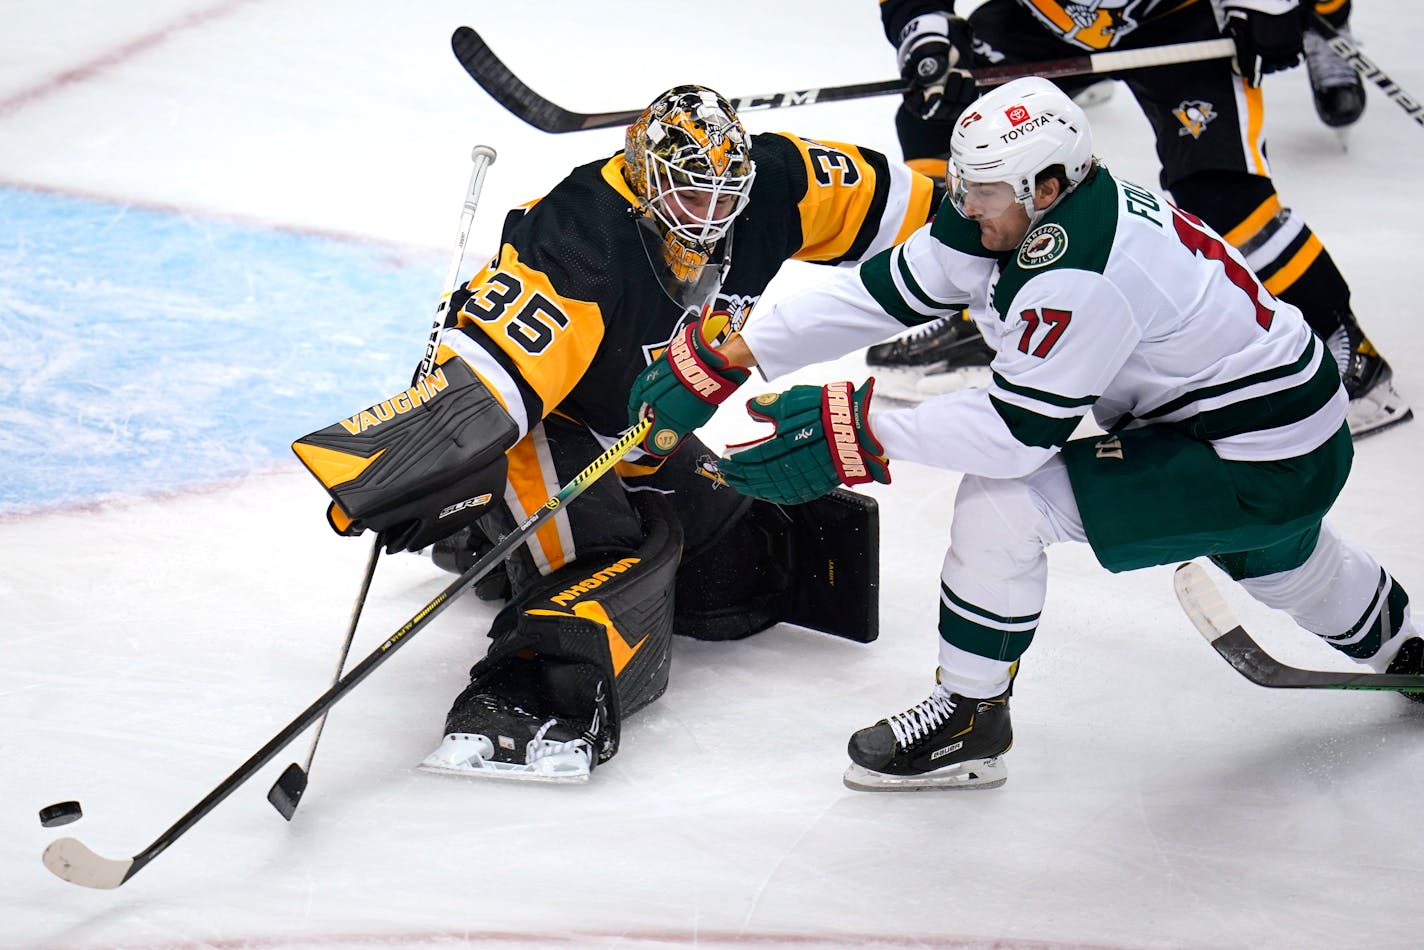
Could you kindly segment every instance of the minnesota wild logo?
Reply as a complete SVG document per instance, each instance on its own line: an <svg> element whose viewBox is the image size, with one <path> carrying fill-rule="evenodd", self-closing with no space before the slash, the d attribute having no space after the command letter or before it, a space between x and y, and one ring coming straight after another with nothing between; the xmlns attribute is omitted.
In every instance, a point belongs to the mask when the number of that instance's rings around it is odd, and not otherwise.
<svg viewBox="0 0 1424 950"><path fill-rule="evenodd" d="M1017 263L1021 268L1032 269L1046 266L1060 259L1066 251L1069 243L1066 231L1058 224L1051 223L1042 225L1029 233L1020 247L1017 257Z"/></svg>

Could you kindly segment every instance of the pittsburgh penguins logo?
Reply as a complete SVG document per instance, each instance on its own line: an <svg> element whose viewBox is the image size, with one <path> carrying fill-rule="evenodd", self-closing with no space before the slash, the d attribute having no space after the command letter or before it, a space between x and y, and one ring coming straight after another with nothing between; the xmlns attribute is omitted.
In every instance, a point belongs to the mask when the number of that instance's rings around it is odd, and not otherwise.
<svg viewBox="0 0 1424 950"><path fill-rule="evenodd" d="M1217 117L1217 113L1213 104L1203 100L1185 100L1173 110L1173 115L1181 122L1183 127L1179 131L1179 136L1191 135L1195 139L1199 139L1209 123Z"/></svg>

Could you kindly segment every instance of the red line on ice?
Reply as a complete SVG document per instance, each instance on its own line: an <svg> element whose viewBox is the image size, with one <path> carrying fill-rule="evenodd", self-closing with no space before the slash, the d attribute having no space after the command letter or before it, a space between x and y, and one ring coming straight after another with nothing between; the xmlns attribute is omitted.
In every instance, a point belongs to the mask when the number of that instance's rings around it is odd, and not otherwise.
<svg viewBox="0 0 1424 950"><path fill-rule="evenodd" d="M77 66L67 70L0 100L0 118L7 117L29 105L54 93L87 81L159 45L181 31L203 26L255 1L251 0L227 0L215 6L187 15Z"/></svg>

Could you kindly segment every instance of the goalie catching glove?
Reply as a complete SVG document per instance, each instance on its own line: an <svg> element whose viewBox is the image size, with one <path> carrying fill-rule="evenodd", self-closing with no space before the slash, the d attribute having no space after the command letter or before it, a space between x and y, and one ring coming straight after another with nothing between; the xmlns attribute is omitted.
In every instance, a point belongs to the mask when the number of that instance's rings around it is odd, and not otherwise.
<svg viewBox="0 0 1424 950"><path fill-rule="evenodd" d="M704 336L704 323L700 320L687 326L673 338L664 352L637 377L630 391L628 406L630 422L636 424L645 415L652 418L652 426L642 448L652 456L662 458L671 455L686 436L709 421L717 409L750 375L750 369L732 364L710 346Z"/></svg>
<svg viewBox="0 0 1424 950"><path fill-rule="evenodd" d="M517 441L518 429L512 418L463 360L451 357L407 390L293 443L293 451L333 498L327 518L337 533L354 537L368 528L379 532L387 553L423 548L480 518L503 493L507 470L505 451Z"/></svg>
<svg viewBox="0 0 1424 950"><path fill-rule="evenodd" d="M781 504L801 504L815 499L839 486L872 482L889 483L891 478L882 447L869 428L869 406L874 384L873 377L855 391L848 381L820 387L800 385L779 394L765 394L748 401L747 411L753 418L773 423L777 431L767 439L728 448L729 456L718 464L727 483L741 493Z"/></svg>

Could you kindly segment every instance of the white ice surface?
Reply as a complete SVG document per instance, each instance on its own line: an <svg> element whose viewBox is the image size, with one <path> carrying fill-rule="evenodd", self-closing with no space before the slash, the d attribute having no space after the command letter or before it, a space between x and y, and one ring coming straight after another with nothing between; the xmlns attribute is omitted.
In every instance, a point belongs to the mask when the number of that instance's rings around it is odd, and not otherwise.
<svg viewBox="0 0 1424 950"><path fill-rule="evenodd" d="M274 471L172 494L0 519L0 946L33 948L588 947L724 946L1402 948L1424 945L1424 710L1390 694L1270 691L1250 685L1212 654L1174 604L1168 568L1111 577L1081 547L1053 551L1049 603L1014 696L1016 739L1003 789L963 794L867 795L840 786L847 734L926 695L935 657L936 583L957 477L905 465L873 493L883 505L882 637L867 647L784 627L732 645L677 641L669 694L626 725L624 750L584 787L501 787L416 772L483 641L491 607L463 599L335 708L306 798L290 826L264 800L265 789L306 744L297 743L120 890L92 892L56 880L38 862L46 843L69 833L111 858L135 855L325 689L367 546L333 536L323 522L324 495L293 461ZM870 0L686 7L656 2L522 4L287 0L0 1L0 183L432 249L441 256L453 235L473 143L496 147L472 246L491 248L505 207L541 193L570 166L618 147L618 131L544 137L507 114L466 78L447 49L450 30L469 23L535 88L571 109L636 108L667 84L695 80L734 94L889 78L894 66ZM1400 390L1424 406L1424 349L1416 311L1424 131L1376 91L1345 152L1311 112L1303 71L1270 79L1272 155L1282 196L1309 219L1353 284L1356 312L1396 368ZM1361 443L1353 476L1333 516L1421 597L1422 422ZM1361 5L1355 33L1405 90L1424 93L1424 6L1398 1ZM896 154L890 98L746 115L749 126L866 143ZM408 556L382 562L353 656L366 656L449 579ZM1155 180L1147 127L1122 89L1093 115L1099 153L1127 178ZM1278 655L1301 664L1341 666L1332 652L1233 596ZM72 797L84 802L85 818L61 830L39 828L36 809ZM711 442L746 431L734 408L715 420ZM429 322L426 311L409 314L412 361ZM861 375L854 356L823 375Z"/></svg>

